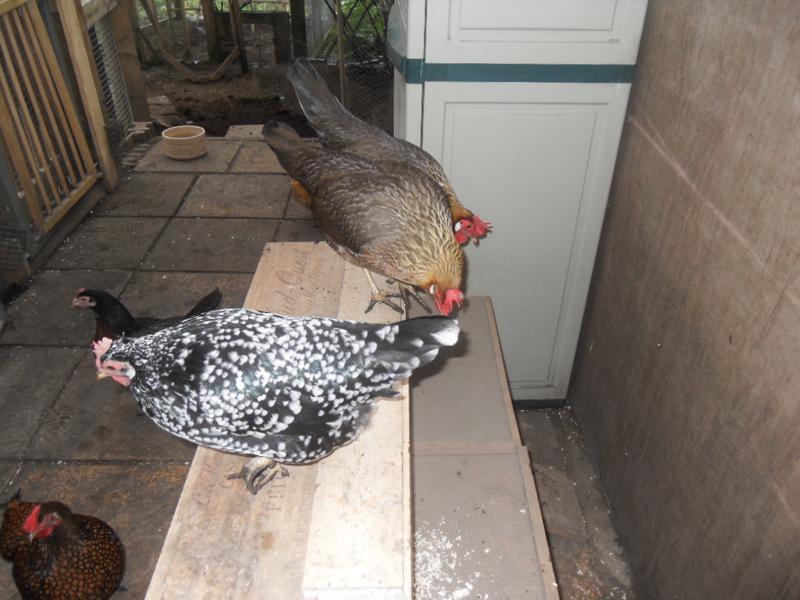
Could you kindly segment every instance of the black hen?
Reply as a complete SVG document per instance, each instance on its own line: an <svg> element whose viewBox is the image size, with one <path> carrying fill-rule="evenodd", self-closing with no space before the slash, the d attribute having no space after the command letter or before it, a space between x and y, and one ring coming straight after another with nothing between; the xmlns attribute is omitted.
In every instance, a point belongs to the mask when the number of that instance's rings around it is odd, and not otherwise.
<svg viewBox="0 0 800 600"><path fill-rule="evenodd" d="M222 301L222 295L217 287L205 296L185 315L167 318L135 318L119 300L109 293L103 290L80 288L71 302L73 307L90 308L94 311L96 322L94 341L99 341L104 338L117 339L123 336L135 337L148 334L176 324L182 320L194 316L216 309Z"/></svg>
<svg viewBox="0 0 800 600"><path fill-rule="evenodd" d="M245 309L225 309L206 313L144 337L102 341L95 346L100 377L108 376L129 387L146 414L166 431L198 444L223 451L260 457L260 468L244 473L249 489L255 493L254 478L272 463L303 464L317 461L355 438L366 424L375 397L395 395L392 384L408 377L414 369L435 359L441 346L455 345L459 332L458 323L446 317L425 317L388 324L370 324L315 317L293 318Z"/></svg>

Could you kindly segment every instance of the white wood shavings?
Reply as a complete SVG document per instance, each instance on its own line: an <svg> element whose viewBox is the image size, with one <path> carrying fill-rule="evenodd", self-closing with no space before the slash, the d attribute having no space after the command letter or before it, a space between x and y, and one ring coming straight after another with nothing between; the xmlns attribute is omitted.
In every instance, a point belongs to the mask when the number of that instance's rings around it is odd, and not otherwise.
<svg viewBox="0 0 800 600"><path fill-rule="evenodd" d="M450 536L446 533L445 520L441 519L436 526L431 526L427 523L420 523L414 539L415 547L414 591L416 600L462 600L471 596L477 579L481 578L481 572L475 571L465 577L465 565L473 554L473 550L462 548L463 542L461 535Z"/></svg>

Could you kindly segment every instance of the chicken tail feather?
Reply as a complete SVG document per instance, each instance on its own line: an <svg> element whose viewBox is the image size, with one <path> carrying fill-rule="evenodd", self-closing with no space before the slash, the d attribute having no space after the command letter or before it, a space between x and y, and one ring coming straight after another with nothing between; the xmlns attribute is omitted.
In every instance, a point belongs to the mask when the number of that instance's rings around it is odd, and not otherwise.
<svg viewBox="0 0 800 600"><path fill-rule="evenodd" d="M332 92L308 59L296 59L287 72L287 77L293 86L300 105L310 124L324 140L336 143L348 138L355 127L356 131L364 125L347 110Z"/></svg>
<svg viewBox="0 0 800 600"><path fill-rule="evenodd" d="M222 294L218 288L215 288L214 290L199 300L196 304L185 316L189 317L204 313L218 308L222 300Z"/></svg>
<svg viewBox="0 0 800 600"><path fill-rule="evenodd" d="M311 149L292 127L283 123L273 121L264 126L264 139L276 155L281 165L292 178L298 179L303 163L303 159Z"/></svg>
<svg viewBox="0 0 800 600"><path fill-rule="evenodd" d="M451 346L457 343L460 330L456 320L439 316L414 318L378 328L371 333L376 336L383 339L384 343L379 343L374 358L397 371L411 371L434 360L441 346Z"/></svg>

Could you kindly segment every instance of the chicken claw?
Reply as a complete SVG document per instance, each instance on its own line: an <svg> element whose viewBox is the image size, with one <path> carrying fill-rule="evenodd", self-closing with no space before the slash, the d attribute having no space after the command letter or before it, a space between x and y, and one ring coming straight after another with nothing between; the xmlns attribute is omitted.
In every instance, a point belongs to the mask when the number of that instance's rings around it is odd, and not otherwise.
<svg viewBox="0 0 800 600"><path fill-rule="evenodd" d="M287 469L275 461L271 459L263 457L254 457L243 466L239 473L229 475L226 479L244 479L248 490L255 495L265 486L278 476L283 477L288 477L289 473Z"/></svg>
<svg viewBox="0 0 800 600"><path fill-rule="evenodd" d="M413 298L428 314L432 314L432 309L428 304L419 289L413 286L405 285L401 287L404 293L404 301L407 306L410 305L409 298Z"/></svg>
<svg viewBox="0 0 800 600"><path fill-rule="evenodd" d="M375 283L370 273L367 269L363 269L372 290L372 296L368 305L364 313L368 313L374 308L375 304L381 303L387 306L401 315L405 315L405 298L402 293L396 294L388 294L381 292ZM390 298L397 298L403 300L403 305L402 307L391 301Z"/></svg>

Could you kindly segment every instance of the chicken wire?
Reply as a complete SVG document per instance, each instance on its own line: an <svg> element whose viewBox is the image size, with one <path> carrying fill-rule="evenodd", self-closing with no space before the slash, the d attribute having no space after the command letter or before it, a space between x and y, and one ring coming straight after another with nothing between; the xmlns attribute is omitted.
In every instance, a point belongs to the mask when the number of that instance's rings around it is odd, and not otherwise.
<svg viewBox="0 0 800 600"><path fill-rule="evenodd" d="M270 79L281 75L286 66L299 57L308 57L335 93L354 114L390 132L392 128L392 102L393 68L386 52L386 24L392 0L239 0L247 59L250 69L258 77L265 72ZM189 68L199 73L210 73L235 46L230 21L230 0L213 0L217 43L208 39L209 35L199 0L184 0L185 19L176 0L153 0L153 8L159 20L159 36L155 31L139 0L136 4L136 20L142 32L152 44L158 44ZM226 77L235 78L242 75L237 61L226 70ZM150 51L145 51L144 62L160 62ZM337 28L336 13L337 5L341 6L341 27ZM340 64L344 69L344 89L340 80Z"/></svg>
<svg viewBox="0 0 800 600"><path fill-rule="evenodd" d="M107 112L107 129L111 146L115 150L121 150L124 146L127 135L133 125L133 115L127 90L112 30L111 19L108 14L98 20L89 29L89 36L101 86L103 102Z"/></svg>
<svg viewBox="0 0 800 600"><path fill-rule="evenodd" d="M393 68L386 51L386 26L392 0L305 0L306 13L305 24L292 23L292 37L301 39L305 33L307 55L332 89L349 110L359 117L392 133ZM337 3L341 10L341 25L337 27Z"/></svg>

